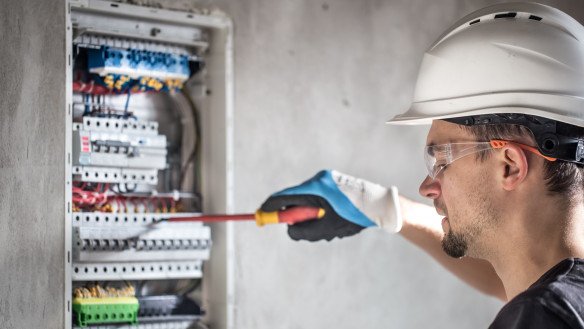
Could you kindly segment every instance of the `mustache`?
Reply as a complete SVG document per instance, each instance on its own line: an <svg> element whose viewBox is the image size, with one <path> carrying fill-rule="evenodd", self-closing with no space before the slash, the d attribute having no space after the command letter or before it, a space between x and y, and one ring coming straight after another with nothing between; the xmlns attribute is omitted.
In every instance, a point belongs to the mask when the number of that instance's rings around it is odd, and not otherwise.
<svg viewBox="0 0 584 329"><path fill-rule="evenodd" d="M433 203L436 210L439 215L447 216L447 211L446 207L443 202L436 200L435 199Z"/></svg>

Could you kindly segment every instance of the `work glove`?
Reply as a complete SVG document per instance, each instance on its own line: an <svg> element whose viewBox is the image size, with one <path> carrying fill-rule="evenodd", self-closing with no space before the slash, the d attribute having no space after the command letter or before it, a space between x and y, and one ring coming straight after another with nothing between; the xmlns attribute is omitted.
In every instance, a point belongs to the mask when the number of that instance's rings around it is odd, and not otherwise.
<svg viewBox="0 0 584 329"><path fill-rule="evenodd" d="M329 241L336 237L341 238L353 235L368 227L378 226L392 233L399 232L402 224L397 187L388 188L332 170L323 170L310 179L299 185L285 189L270 196L261 206L262 211L270 212L298 206L318 207L325 210L324 216L319 219L310 220L288 226L288 235L295 240L304 240L315 241L323 239Z"/></svg>

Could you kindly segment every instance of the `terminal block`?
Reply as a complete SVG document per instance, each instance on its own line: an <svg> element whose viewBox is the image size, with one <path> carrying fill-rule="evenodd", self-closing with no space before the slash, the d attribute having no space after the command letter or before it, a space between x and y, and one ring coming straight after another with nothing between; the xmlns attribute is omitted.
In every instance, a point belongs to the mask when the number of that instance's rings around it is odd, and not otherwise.
<svg viewBox="0 0 584 329"><path fill-rule="evenodd" d="M83 123L76 124L73 133L73 172L81 181L90 182L129 183L145 183L153 185L157 183L158 170L166 168L167 145L166 136L158 134L158 122L153 122L106 118L84 117Z"/></svg>
<svg viewBox="0 0 584 329"><path fill-rule="evenodd" d="M73 309L77 325L84 327L91 324L124 323L136 324L139 306L138 298L133 297L107 297L103 298L75 298L73 301Z"/></svg>
<svg viewBox="0 0 584 329"><path fill-rule="evenodd" d="M177 54L137 49L123 49L106 46L102 46L97 49L88 49L88 64L89 72L98 74L102 76L109 74L115 74L126 75L134 79L142 77L150 77L163 80L170 79L176 79L181 81L185 81L190 77L189 61L189 57L181 54Z"/></svg>

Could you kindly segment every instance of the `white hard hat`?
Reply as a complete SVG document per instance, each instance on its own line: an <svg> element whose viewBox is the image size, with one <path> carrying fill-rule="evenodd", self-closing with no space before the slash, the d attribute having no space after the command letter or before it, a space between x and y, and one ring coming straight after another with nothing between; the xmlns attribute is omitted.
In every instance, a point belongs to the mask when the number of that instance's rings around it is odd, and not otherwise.
<svg viewBox="0 0 584 329"><path fill-rule="evenodd" d="M408 111L389 120L389 124L428 124L435 119L455 118L493 114L520 114L539 117L584 127L584 27L564 12L545 5L533 3L504 3L481 9L463 18L441 36L429 49L424 56L420 69L413 101Z"/></svg>

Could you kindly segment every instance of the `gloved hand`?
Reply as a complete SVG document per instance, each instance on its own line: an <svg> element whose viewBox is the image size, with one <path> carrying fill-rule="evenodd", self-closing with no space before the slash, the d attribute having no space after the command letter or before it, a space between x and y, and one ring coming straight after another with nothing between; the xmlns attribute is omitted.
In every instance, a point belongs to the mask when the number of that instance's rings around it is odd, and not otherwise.
<svg viewBox="0 0 584 329"><path fill-rule="evenodd" d="M386 188L376 184L349 176L333 170L323 170L310 179L299 185L285 189L270 196L262 205L260 209L268 212L296 206L307 206L323 208L325 212L324 218L302 222L288 227L288 235L295 240L303 240L315 241L324 239L329 241L336 237L340 238L356 234L367 227L378 226L390 232L399 232L402 225L401 213L399 207L398 192L396 187Z"/></svg>

